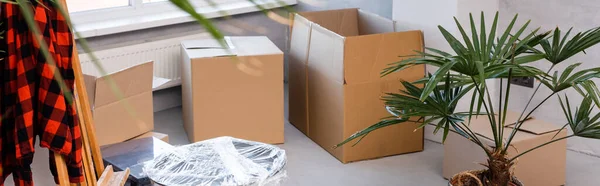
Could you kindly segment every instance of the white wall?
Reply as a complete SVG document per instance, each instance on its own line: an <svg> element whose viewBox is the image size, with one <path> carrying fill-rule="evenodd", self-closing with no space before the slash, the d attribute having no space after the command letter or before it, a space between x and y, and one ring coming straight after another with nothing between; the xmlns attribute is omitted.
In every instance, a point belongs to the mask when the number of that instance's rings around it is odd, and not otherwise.
<svg viewBox="0 0 600 186"><path fill-rule="evenodd" d="M451 51L451 49L439 31L438 24L453 34L458 34L458 30L452 17L456 17L463 26L468 26L469 22L469 13L473 12L476 23L479 23L480 11L486 12L486 22L492 23L493 15L498 9L498 0L421 0L417 1L411 0L394 0L392 16L398 23L398 27L403 30L423 30L425 37L425 43L426 47L430 47L447 51ZM489 23L487 26L490 27Z"/></svg>
<svg viewBox="0 0 600 186"><path fill-rule="evenodd" d="M438 25L442 26L456 37L461 38L455 23L453 17L457 18L463 27L468 27L470 23L469 20L469 13L473 12L474 20L479 26L481 10L486 13L486 25L489 29L493 20L493 16L498 9L498 0L421 0L417 1L413 0L394 0L392 18L397 21L398 28L401 30L422 30L424 34L425 46L428 47L442 50L451 53L452 50L438 29ZM437 135L433 135L433 131L434 127L428 126L425 129L425 138L435 141L441 142L441 132ZM459 104L457 110L468 111L470 99L463 99ZM495 98L495 92L497 85L497 81L491 80L487 82L490 89L491 97ZM432 73L438 68L427 65L426 70ZM470 35L470 30L467 29L468 34ZM464 95L469 98L471 95Z"/></svg>
<svg viewBox="0 0 600 186"><path fill-rule="evenodd" d="M384 17L388 18L392 18L392 10L391 6L393 0L298 0L298 4L293 8L299 12L310 11L330 10L334 9L355 8L359 8L366 11L377 14Z"/></svg>
<svg viewBox="0 0 600 186"><path fill-rule="evenodd" d="M437 27L439 25L447 29L451 32L456 32L457 30L453 21L452 17L457 15L458 8L457 4L457 0L421 0L417 1L409 0L394 0L393 5L393 11L392 13L393 19L397 21L397 24L400 30L422 30L425 38L425 43L426 47L431 47L441 49L445 51L451 51L451 48L446 43L444 37L440 33Z"/></svg>
<svg viewBox="0 0 600 186"><path fill-rule="evenodd" d="M531 18L531 27L534 28L540 26L544 32L553 29L558 26L563 30L563 34L571 27L577 32L600 26L600 1L596 0L529 0L525 1L519 0L501 0L500 7L501 19L503 27L507 25L514 15L518 13L521 23ZM563 126L566 122L557 97L553 97L533 114L535 118ZM581 53L553 69L561 71L567 66L574 63L579 62L584 63L578 68L583 69L596 67L600 66L600 46L595 46L586 51L587 55ZM571 138L568 142L569 149L598 156L600 155L600 140L596 140L577 138ZM534 89L513 86L512 96L508 107L514 110L523 108L527 100L532 93ZM567 95L572 103L579 103L581 96L572 90L561 93L561 96ZM542 88L539 92L533 103L537 104L545 97L551 93L548 89ZM534 65L546 70L549 66L547 62L540 62Z"/></svg>

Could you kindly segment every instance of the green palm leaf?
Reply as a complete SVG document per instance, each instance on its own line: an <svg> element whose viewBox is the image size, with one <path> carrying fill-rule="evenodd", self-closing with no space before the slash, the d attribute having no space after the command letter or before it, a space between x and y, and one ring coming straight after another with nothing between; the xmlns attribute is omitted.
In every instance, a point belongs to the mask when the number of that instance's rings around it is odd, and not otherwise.
<svg viewBox="0 0 600 186"><path fill-rule="evenodd" d="M580 90L578 85L588 81L589 79L600 77L600 68L595 68L587 69L572 73L581 63L576 63L569 66L559 75L557 70L552 77L551 81L549 80L536 77L539 81L555 93L557 93L563 90L573 87Z"/></svg>
<svg viewBox="0 0 600 186"><path fill-rule="evenodd" d="M565 96L565 102L559 95L559 101L564 114L567 120L567 124L571 129L573 131L573 135L585 138L600 139L600 113L592 114L593 107L592 106L593 98L587 94L578 106L580 107L576 107L574 113L572 110L567 96Z"/></svg>
<svg viewBox="0 0 600 186"><path fill-rule="evenodd" d="M355 145L359 143L359 142L371 132L375 130L394 125L406 122L408 121L408 119L397 118L391 119L383 120L377 123L352 135L345 140L338 144L333 147L337 148L356 139L360 139L358 141L353 144Z"/></svg>
<svg viewBox="0 0 600 186"><path fill-rule="evenodd" d="M587 80L580 83L575 86L573 86L574 89L583 96L589 96L594 102L599 109L600 107L600 91L593 80Z"/></svg>
<svg viewBox="0 0 600 186"><path fill-rule="evenodd" d="M558 28L555 29L552 38L543 39L540 43L548 61L555 65L560 63L573 56L581 52L583 52L590 47L600 43L600 27L596 27L583 32L578 33L569 40L567 42L567 39L570 34L572 29L571 29L563 36L561 36L561 30Z"/></svg>
<svg viewBox="0 0 600 186"><path fill-rule="evenodd" d="M447 63L441 67L430 77L429 81L425 86L425 87L420 96L420 100L422 101L426 99L429 95L436 88L438 83L450 70L453 65L457 63L458 62L449 62L451 63Z"/></svg>
<svg viewBox="0 0 600 186"><path fill-rule="evenodd" d="M485 17L483 13L481 15L480 29L478 30L472 15L470 15L470 36L456 18L454 19L460 35L463 41L462 42L444 28L440 26L438 28L450 46L456 54L455 55L439 50L428 48L426 52L421 52L417 55L410 58L392 64L383 70L381 75L384 76L394 72L400 71L415 65L432 65L440 68L431 77L426 79L424 93L419 97L422 101L431 93L434 87L438 85L442 76L449 72L453 72L470 77L457 82L459 85L468 85L474 83L478 83L484 85L485 79L506 77L508 72L507 66L497 66L500 64L506 64L512 57L512 48L523 53L533 51L533 46L537 45L547 34L536 35L537 29L531 32L522 38L520 38L528 27L529 22L522 25L516 33L510 34L517 17L515 16L497 43L493 42L498 24L497 20L498 12L495 16L491 31L487 34L485 26ZM541 71L533 67L522 67L514 70L513 75L516 77L527 77L539 75ZM515 58L516 64L526 64L546 57L544 54L537 53L529 55ZM470 78L475 78L478 82L473 82Z"/></svg>
<svg viewBox="0 0 600 186"><path fill-rule="evenodd" d="M474 139L474 135L465 130L459 125L467 114L461 113L454 113L459 100L467 93L474 88L473 86L461 87L451 87L453 83L449 75L443 76L444 80L443 85L437 86L433 86L432 91L423 101L420 98L426 88L420 88L406 81L401 81L406 90L401 90L402 94L390 93L382 97L388 111L395 117L386 119L360 131L351 136L347 139L336 146L338 147L356 139L361 139L374 130L393 125L408 122L422 121L421 127L433 122L436 126L435 133L439 132L439 130L443 130L443 138L445 139L449 132L455 132L460 135L470 139ZM420 118L418 119L410 120L410 118Z"/></svg>

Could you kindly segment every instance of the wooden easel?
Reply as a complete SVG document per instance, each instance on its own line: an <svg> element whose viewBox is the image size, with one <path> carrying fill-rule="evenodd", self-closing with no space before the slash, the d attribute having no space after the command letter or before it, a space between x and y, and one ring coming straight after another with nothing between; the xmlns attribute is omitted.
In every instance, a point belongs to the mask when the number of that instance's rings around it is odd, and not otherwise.
<svg viewBox="0 0 600 186"><path fill-rule="evenodd" d="M96 186L123 186L125 183L129 175L129 169L121 172L115 173L110 165L105 170L100 149L96 139L96 135L92 118L91 108L88 101L88 97L83 79L83 74L81 68L77 49L74 41L73 49L72 66L75 76L75 99L81 132L82 144L83 173L85 180L81 185ZM66 164L63 156L53 152L56 161L58 177L61 186L68 186L72 185L69 180ZM68 8L65 0L60 0L61 5L68 13ZM97 177L96 173L102 173L101 177Z"/></svg>

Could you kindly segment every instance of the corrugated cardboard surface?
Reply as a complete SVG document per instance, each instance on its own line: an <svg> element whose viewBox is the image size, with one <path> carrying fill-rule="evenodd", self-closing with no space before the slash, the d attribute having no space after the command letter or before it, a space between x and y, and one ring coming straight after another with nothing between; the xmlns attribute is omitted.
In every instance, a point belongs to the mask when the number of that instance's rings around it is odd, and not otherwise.
<svg viewBox="0 0 600 186"><path fill-rule="evenodd" d="M311 76L315 75L319 75L332 80L340 84L344 84L344 57L345 38L318 25L313 25L311 33L309 52L307 66L308 64L308 78L309 88L310 90Z"/></svg>
<svg viewBox="0 0 600 186"><path fill-rule="evenodd" d="M90 104L91 107L93 108L95 100L96 88L96 81L97 77L85 74L83 75L84 79L84 82L86 86L86 90L88 94L88 100Z"/></svg>
<svg viewBox="0 0 600 186"><path fill-rule="evenodd" d="M153 115L152 92L147 92L130 97L123 100L99 107L96 107L93 112L96 131L98 138L98 142L102 145L117 143L122 142L149 131L153 130L154 127L153 122ZM128 104L131 110L128 110L124 104Z"/></svg>
<svg viewBox="0 0 600 186"><path fill-rule="evenodd" d="M117 102L121 100L112 90L109 83L109 78L113 80L122 94L123 98L127 98L147 92L151 92L152 84L153 63L145 63L140 65L139 65L111 74L108 76L101 77L96 80L96 90L97 94L95 96L95 107L101 107L101 106Z"/></svg>
<svg viewBox="0 0 600 186"><path fill-rule="evenodd" d="M515 170L515 176L526 185L544 185L553 186L564 185L566 181L565 177L566 161L566 140L562 140L530 152L522 156L516 161ZM486 163L486 156L479 146L456 134L450 133L444 145L443 176L448 179L457 173L468 170L476 170L485 169L478 163ZM534 119L529 119L524 122L522 126L522 130L518 131L508 152L510 157L544 143L550 141L560 127ZM471 129L483 137L484 143L493 144L489 122L486 117L485 119L478 118L478 121L471 121ZM512 128L508 127L505 130L504 140L510 135ZM555 138L566 137L566 130L562 130ZM514 120L506 120L509 121L516 121L518 114L512 113Z"/></svg>
<svg viewBox="0 0 600 186"><path fill-rule="evenodd" d="M351 9L329 10L322 11L308 12L298 13L303 17L312 22L323 27L328 30L345 37L354 36L359 35L358 24L358 9L355 8Z"/></svg>
<svg viewBox="0 0 600 186"><path fill-rule="evenodd" d="M403 79L407 81L412 80L407 78L420 78L424 72L424 67L418 67L404 70L398 73L393 73L381 78L380 73L384 68L388 67L390 63L395 62L400 60L399 56L410 54L414 54L414 50L423 51L422 34L420 31L408 31L406 32L400 32L352 37L346 39L344 51L345 56L343 65L346 84L357 84L378 81Z"/></svg>
<svg viewBox="0 0 600 186"><path fill-rule="evenodd" d="M194 116L192 112L193 110L193 104L184 104L187 103L192 103L193 99L192 86L193 88L192 79L192 75L191 66L191 59L186 51L185 47L182 44L181 51L182 59L181 70L182 78L181 76L182 82L181 88L182 90L182 114L184 130L186 131L192 131L195 129L193 128L194 120ZM188 132L188 138L194 133L192 132L191 134Z"/></svg>
<svg viewBox="0 0 600 186"><path fill-rule="evenodd" d="M379 99L383 92L395 92L403 88L400 82L396 80L389 80L387 81L379 81L375 82L350 85L345 86L345 122L342 140L351 136L351 135L380 121L381 118L388 117L389 115L384 106L384 102ZM359 160L368 159L418 151L423 149L423 140L424 135L423 130L413 131L420 125L415 123L404 123L402 124L390 126L383 129L372 132L357 145L353 147L347 146L343 148L345 154L343 162L350 162ZM411 77L407 77L406 81L413 81L422 78L417 76ZM413 70L419 70L419 68L414 68ZM339 142L339 139L333 142Z"/></svg>
<svg viewBox="0 0 600 186"><path fill-rule="evenodd" d="M367 12L362 10L358 10L358 29L359 35L363 35L383 33L394 32L395 30L395 22L379 15Z"/></svg>
<svg viewBox="0 0 600 186"><path fill-rule="evenodd" d="M138 139L154 137L168 143L169 141L169 136L166 134L155 132L148 132L132 139Z"/></svg>
<svg viewBox="0 0 600 186"><path fill-rule="evenodd" d="M343 140L343 132L346 124L344 119L345 109L345 99L344 90L345 86L341 83L332 80L321 74L314 74L309 71L309 75L308 82L309 86L308 90L309 100L308 98L309 111L308 136L314 141L341 161L343 161L342 149L332 149L332 147Z"/></svg>
<svg viewBox="0 0 600 186"><path fill-rule="evenodd" d="M417 125L407 124L389 127L371 134L355 147L346 146L336 149L330 148L358 131L378 122L382 118L388 116L384 103L378 98L387 92L398 92L402 88L399 79L416 80L424 76L424 66L417 66L381 79L378 74L389 64L401 60L401 56L411 55L423 49L422 34L418 31L402 32L394 33L395 22L357 9L344 9L324 11L299 13L293 16L294 22L292 29L290 52L290 122L330 153L344 163L410 152L421 151L423 147L423 130L413 131Z"/></svg>
<svg viewBox="0 0 600 186"><path fill-rule="evenodd" d="M122 142L150 131L154 128L152 96L153 62L148 62L99 78L87 75L84 78L90 98L90 102L93 107L93 117L99 145L105 145ZM110 86L109 79L113 81L121 92L121 97L117 96Z"/></svg>
<svg viewBox="0 0 600 186"><path fill-rule="evenodd" d="M182 87L183 97L184 126L191 141L195 142L221 136L232 136L238 138L275 144L284 142L283 63L283 54L267 37L231 37L231 44L235 51L227 51L238 57L219 57L225 49L186 49L185 46L192 42L203 42L201 41L190 41L183 43L183 52L186 53L183 64L183 82ZM211 53L217 55L217 57L211 57Z"/></svg>
<svg viewBox="0 0 600 186"><path fill-rule="evenodd" d="M290 51L288 56L289 64L289 97L295 99L289 99L289 112L295 114L290 114L288 120L302 132L308 136L308 105L307 92L308 88L307 79L307 61L311 35L310 28L310 22L303 17L299 16L294 16L294 25L292 28L292 32L296 35L290 38L291 40Z"/></svg>

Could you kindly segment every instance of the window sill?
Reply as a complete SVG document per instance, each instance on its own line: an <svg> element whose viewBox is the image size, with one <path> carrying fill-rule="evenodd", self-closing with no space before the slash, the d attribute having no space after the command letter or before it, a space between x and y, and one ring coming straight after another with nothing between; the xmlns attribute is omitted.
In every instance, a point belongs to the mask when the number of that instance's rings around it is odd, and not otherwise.
<svg viewBox="0 0 600 186"><path fill-rule="evenodd" d="M87 23L83 23L75 25L76 30L85 38L92 37L101 36L150 28L177 24L195 21L190 15L182 11L176 11L172 12L168 12L159 14L139 16L136 16L124 19ZM230 15L234 15L260 11L252 2L237 2L231 4L219 5L219 8L209 7L203 7L196 9L197 12L202 14L208 18L213 18L224 17L220 12L225 11ZM273 3L258 3L262 6L268 9L283 7L281 4ZM280 1L288 5L293 5L297 4L297 0L282 0Z"/></svg>

